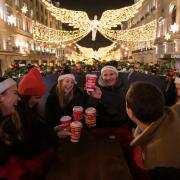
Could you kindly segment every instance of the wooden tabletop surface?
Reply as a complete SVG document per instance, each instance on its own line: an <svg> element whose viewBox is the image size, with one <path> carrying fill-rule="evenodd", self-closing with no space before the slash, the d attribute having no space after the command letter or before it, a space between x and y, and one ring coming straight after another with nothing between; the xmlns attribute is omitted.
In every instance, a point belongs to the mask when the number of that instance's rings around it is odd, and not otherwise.
<svg viewBox="0 0 180 180"><path fill-rule="evenodd" d="M76 143L72 143L68 138L62 142L52 163L46 179L49 180L132 180L132 178L122 152L121 147L119 143L116 139L112 139L89 136L85 136L81 138L80 142Z"/></svg>

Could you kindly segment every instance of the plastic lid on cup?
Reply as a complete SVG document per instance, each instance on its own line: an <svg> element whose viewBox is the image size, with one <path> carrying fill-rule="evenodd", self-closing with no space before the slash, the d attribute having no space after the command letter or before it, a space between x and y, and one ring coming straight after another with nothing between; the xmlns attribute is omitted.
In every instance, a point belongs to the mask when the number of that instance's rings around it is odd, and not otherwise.
<svg viewBox="0 0 180 180"><path fill-rule="evenodd" d="M86 109L85 112L86 113L96 113L96 109L94 107L90 107Z"/></svg>
<svg viewBox="0 0 180 180"><path fill-rule="evenodd" d="M86 77L93 77L97 78L97 75L93 74L86 74Z"/></svg>
<svg viewBox="0 0 180 180"><path fill-rule="evenodd" d="M79 121L73 121L70 126L73 127L71 126L75 127L78 127L82 128L83 126L81 122Z"/></svg>
<svg viewBox="0 0 180 180"><path fill-rule="evenodd" d="M83 111L83 107L81 106L74 106L73 109L73 111Z"/></svg>
<svg viewBox="0 0 180 180"><path fill-rule="evenodd" d="M69 116L62 116L60 119L61 122L66 121L70 121L71 119L71 117Z"/></svg>

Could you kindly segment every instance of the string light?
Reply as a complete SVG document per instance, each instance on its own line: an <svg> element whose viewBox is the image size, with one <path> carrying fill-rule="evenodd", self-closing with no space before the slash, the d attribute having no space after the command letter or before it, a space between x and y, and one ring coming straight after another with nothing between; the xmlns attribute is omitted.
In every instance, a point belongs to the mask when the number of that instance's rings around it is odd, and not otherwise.
<svg viewBox="0 0 180 180"><path fill-rule="evenodd" d="M16 25L16 17L11 14L12 15L8 16L7 21L10 25Z"/></svg>
<svg viewBox="0 0 180 180"><path fill-rule="evenodd" d="M179 27L175 22L174 24L170 26L170 31L174 33L178 32Z"/></svg>
<svg viewBox="0 0 180 180"><path fill-rule="evenodd" d="M166 33L165 38L167 40L169 40L171 37L172 36L168 33Z"/></svg>
<svg viewBox="0 0 180 180"><path fill-rule="evenodd" d="M118 9L112 10L110 10L104 11L100 20L100 24L102 28L106 28L110 29L111 27L115 27L120 24L121 24L121 22L129 20L129 19L134 17L134 16L138 11L144 1L145 0L139 0L138 2L131 6L126 7Z"/></svg>
<svg viewBox="0 0 180 180"><path fill-rule="evenodd" d="M117 43L115 42L113 43L109 46L100 48L96 51L91 48L87 48L79 45L77 43L76 45L81 53L82 56L86 59L105 59L106 56L117 47Z"/></svg>
<svg viewBox="0 0 180 180"><path fill-rule="evenodd" d="M103 35L112 41L118 40L123 41L148 41L156 38L157 21L155 20L154 20L149 23L146 24L135 28L124 30L111 30L102 28L98 30L103 34Z"/></svg>
<svg viewBox="0 0 180 180"><path fill-rule="evenodd" d="M111 28L121 24L122 21L126 21L133 17L137 13L139 9L143 4L144 0L139 0L138 2L131 6L119 9L113 10L108 10L103 13L100 20L96 20L96 28L100 33L113 42L123 42L123 44L131 49L135 49L140 47L144 47L149 48L153 47L153 42L156 36L157 23L156 20L142 26L137 27L132 29L122 30L112 30ZM52 16L57 17L55 18L63 23L67 23L77 29L70 31L66 31L53 29L45 26L36 22L33 22L33 34L34 40L45 43L49 43L66 44L70 42L76 42L83 38L89 33L95 29L92 27L94 20L90 20L86 12L80 11L74 11L56 7L52 4L45 0L41 0L49 11L50 11ZM94 51L91 49L84 48L79 46L81 53L84 56L88 58L102 58L108 52L111 46L102 50ZM95 38L92 39L95 40Z"/></svg>
<svg viewBox="0 0 180 180"><path fill-rule="evenodd" d="M87 29L90 25L90 21L86 12L80 11L66 10L68 9L59 8L55 7L52 3L51 5L47 0L41 0L45 5L47 9L51 12L51 15L55 17L55 18L63 23L67 23L71 26L74 26L76 28Z"/></svg>
<svg viewBox="0 0 180 180"><path fill-rule="evenodd" d="M28 10L26 5L24 4L22 8L21 9L22 13L26 14Z"/></svg>
<svg viewBox="0 0 180 180"><path fill-rule="evenodd" d="M49 3L47 0L42 0L46 7L51 13L51 15L55 17L55 18L63 23L69 23L70 26L73 26L77 28L84 28L84 25L86 30L87 26L91 27L91 21L93 21L89 19L87 13L86 13L82 11L74 11L61 8L58 8ZM120 22L126 21L133 17L138 11L144 1L145 0L139 0L139 1L131 6L126 7L118 9L112 10L108 10L103 12L102 16L99 21L98 25L102 27L103 28L109 28L115 27L120 24L122 23Z"/></svg>
<svg viewBox="0 0 180 180"><path fill-rule="evenodd" d="M78 41L87 35L88 31L89 30L83 30L85 29L70 31L58 30L51 28L50 28L39 23L35 21L32 21L32 27L33 35L33 39L36 41L47 43L55 43L59 44L64 43L69 43L71 41L75 42Z"/></svg>

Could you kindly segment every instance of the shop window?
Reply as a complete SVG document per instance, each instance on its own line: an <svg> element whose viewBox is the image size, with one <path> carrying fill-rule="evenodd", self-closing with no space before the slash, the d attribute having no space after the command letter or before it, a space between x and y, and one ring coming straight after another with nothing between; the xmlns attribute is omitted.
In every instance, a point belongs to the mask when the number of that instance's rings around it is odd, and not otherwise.
<svg viewBox="0 0 180 180"><path fill-rule="evenodd" d="M173 2L173 4L170 4L169 9L170 23L169 21L170 25L174 25L172 24L176 23L176 13L177 9L176 11L176 6Z"/></svg>
<svg viewBox="0 0 180 180"><path fill-rule="evenodd" d="M18 64L20 68L21 67L26 66L26 60L14 60L14 64Z"/></svg>
<svg viewBox="0 0 180 180"><path fill-rule="evenodd" d="M171 24L174 24L176 21L176 6L174 6L171 16Z"/></svg>

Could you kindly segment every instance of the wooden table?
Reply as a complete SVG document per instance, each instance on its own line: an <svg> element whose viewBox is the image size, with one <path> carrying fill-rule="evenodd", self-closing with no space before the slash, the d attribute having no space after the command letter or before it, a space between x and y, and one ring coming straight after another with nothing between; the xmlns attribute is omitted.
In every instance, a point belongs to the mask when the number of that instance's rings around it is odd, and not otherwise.
<svg viewBox="0 0 180 180"><path fill-rule="evenodd" d="M52 163L46 179L49 180L132 180L132 178L125 160L119 143L116 139L112 139L96 137L90 135L82 137L81 138L80 142L76 143L71 143L69 139L65 139L58 150L55 158Z"/></svg>

